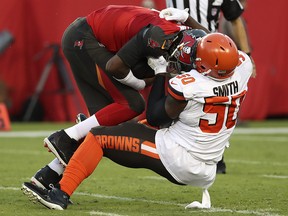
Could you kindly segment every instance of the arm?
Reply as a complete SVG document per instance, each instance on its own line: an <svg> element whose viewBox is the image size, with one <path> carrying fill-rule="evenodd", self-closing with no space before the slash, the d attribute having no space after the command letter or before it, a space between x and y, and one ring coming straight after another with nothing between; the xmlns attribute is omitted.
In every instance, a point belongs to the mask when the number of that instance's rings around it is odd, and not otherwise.
<svg viewBox="0 0 288 216"><path fill-rule="evenodd" d="M130 68L124 63L120 57L117 54L110 58L106 64L106 71L107 71L114 77L118 79L122 79L126 77L128 74L130 70Z"/></svg>
<svg viewBox="0 0 288 216"><path fill-rule="evenodd" d="M146 114L147 122L152 126L160 126L169 123L178 117L179 115L184 109L188 102L184 101L180 101L176 100L169 95L167 97L165 93L165 89L166 77L162 75L164 74L160 74L155 77L154 83L152 87L149 95Z"/></svg>
<svg viewBox="0 0 288 216"><path fill-rule="evenodd" d="M239 49L246 53L250 56L251 52L251 48L249 42L249 40L245 24L243 19L241 16L244 11L244 7L242 5L239 1L223 1L223 4L221 5L221 9L226 20L231 22L231 31L233 39L236 43ZM253 65L253 72L252 77L256 77L256 69L255 64L252 58L251 58Z"/></svg>
<svg viewBox="0 0 288 216"><path fill-rule="evenodd" d="M111 74L114 78L123 84L127 85L137 90L141 90L147 85L151 84L151 69L147 70L148 66L143 67L143 59L146 59L147 56L154 56L158 57L162 55L163 51L159 48L158 49L150 47L147 45L149 42L149 34L151 29L147 28L144 28L139 32L131 39L107 62L106 67L106 71ZM133 68L138 71L141 70L137 66L138 61L142 65L144 72L147 76L142 76L148 79L137 79L132 72ZM162 39L165 37L158 36Z"/></svg>
<svg viewBox="0 0 288 216"><path fill-rule="evenodd" d="M236 19L231 21L232 27L232 32L234 32L235 38L236 43L239 44L239 49L240 49L244 52L248 54L249 53L251 53L251 48L250 50L249 42L245 26L244 25L243 21L241 17L239 17Z"/></svg>
<svg viewBox="0 0 288 216"><path fill-rule="evenodd" d="M206 33L210 33L208 32L210 31L203 26L190 16L189 16L185 22L183 23L186 25L193 28L194 29L201 29L205 31Z"/></svg>
<svg viewBox="0 0 288 216"><path fill-rule="evenodd" d="M243 19L240 17L236 18L238 19L232 20L231 19L232 28L232 32L234 32L235 38L236 43L239 44L239 49L246 53L250 56L251 52L251 49L249 43L247 31L244 24ZM256 78L256 66L254 60L251 58L251 59L253 66L253 70L252 77Z"/></svg>
<svg viewBox="0 0 288 216"><path fill-rule="evenodd" d="M143 42L139 39L144 36L142 36L143 32L141 30L140 32L127 42L107 63L105 68L108 73L109 73L118 81L137 90L141 90L145 88L146 84L144 80L136 78L133 74L131 70L145 55L142 48L143 46Z"/></svg>
<svg viewBox="0 0 288 216"><path fill-rule="evenodd" d="M169 7L171 8L162 9L164 10L160 11L159 16L160 18L164 18L169 21L177 21L185 24L185 25L190 27L194 29L201 29L205 31L207 33L209 33L209 30L203 26L190 16L187 9L182 10L180 9Z"/></svg>
<svg viewBox="0 0 288 216"><path fill-rule="evenodd" d="M137 90L141 90L145 88L146 84L145 80L139 79L135 77L130 69L122 60L118 55L115 55L107 62L106 67L106 71L112 75L116 80L123 84L131 87Z"/></svg>

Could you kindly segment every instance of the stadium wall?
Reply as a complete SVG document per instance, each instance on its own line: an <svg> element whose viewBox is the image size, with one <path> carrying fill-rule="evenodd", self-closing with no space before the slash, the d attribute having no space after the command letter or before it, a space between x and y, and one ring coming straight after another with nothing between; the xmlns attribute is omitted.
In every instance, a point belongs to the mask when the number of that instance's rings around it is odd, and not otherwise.
<svg viewBox="0 0 288 216"><path fill-rule="evenodd" d="M9 30L16 40L0 56L0 80L4 81L8 87L11 102L8 106L10 116L15 120L21 120L29 102L41 77L45 66L51 57L53 49L44 48L52 44L60 44L62 35L66 27L77 17L86 15L95 9L110 4L125 4L140 5L143 0L105 0L51 0L47 1L33 0L0 0L1 5L0 22L0 31ZM285 52L288 48L288 29L286 23L288 15L284 10L288 4L285 0L279 0L276 4L270 0L257 1L250 0L244 16L246 20L253 50L252 54L257 66L257 78L250 81L249 88L249 93L246 98L240 114L242 119L261 120L273 116L288 116L288 102L287 98L288 88L288 74L286 70L286 59ZM65 84L57 72L55 65L53 65L39 98L39 109L43 109L43 121L74 121L75 115L79 112L86 112L85 105L73 80L72 84L77 90L73 93L63 91ZM157 9L165 8L165 0L154 0ZM68 76L73 77L65 59L64 64L68 69ZM273 10L270 9L273 4Z"/></svg>

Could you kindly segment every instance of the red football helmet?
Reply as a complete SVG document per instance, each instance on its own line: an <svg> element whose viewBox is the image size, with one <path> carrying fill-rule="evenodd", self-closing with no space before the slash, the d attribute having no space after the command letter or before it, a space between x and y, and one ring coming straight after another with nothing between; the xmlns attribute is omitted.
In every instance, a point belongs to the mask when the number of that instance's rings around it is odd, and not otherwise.
<svg viewBox="0 0 288 216"><path fill-rule="evenodd" d="M235 69L238 64L239 60L239 55L237 47L231 38L226 35L219 33L212 33L205 36L197 41L197 45L193 47L192 54L192 59L194 62L194 67L196 70L204 75L211 77L212 79L221 80L225 79L233 75Z"/></svg>
<svg viewBox="0 0 288 216"><path fill-rule="evenodd" d="M202 37L207 34L202 30L198 29L194 29L192 30L185 30L180 32L173 43L169 50L169 57L168 59L169 63L173 63L175 68L178 72L184 71L187 72L191 70L192 68L191 54L192 48L195 43L197 38Z"/></svg>

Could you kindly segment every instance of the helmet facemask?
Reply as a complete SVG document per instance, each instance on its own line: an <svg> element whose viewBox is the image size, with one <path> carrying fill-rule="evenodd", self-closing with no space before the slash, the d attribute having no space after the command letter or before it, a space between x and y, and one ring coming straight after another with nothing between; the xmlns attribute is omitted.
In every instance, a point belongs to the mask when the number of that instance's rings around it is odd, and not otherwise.
<svg viewBox="0 0 288 216"><path fill-rule="evenodd" d="M174 40L169 50L169 55L167 59L168 63L169 61L169 65L168 67L172 68L179 73L184 72L182 71L187 72L193 69L191 57L191 53L192 49L193 46L196 41L196 38L206 34L203 30L203 32L197 29L199 31L195 32L196 28L193 32L193 30L189 30L181 31Z"/></svg>

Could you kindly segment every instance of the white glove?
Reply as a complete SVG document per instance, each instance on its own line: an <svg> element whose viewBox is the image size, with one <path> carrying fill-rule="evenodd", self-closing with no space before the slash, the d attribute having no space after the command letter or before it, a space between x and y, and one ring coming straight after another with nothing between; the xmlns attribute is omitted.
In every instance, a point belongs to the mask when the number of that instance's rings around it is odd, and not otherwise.
<svg viewBox="0 0 288 216"><path fill-rule="evenodd" d="M199 201L194 201L185 207L185 209L195 208L202 209L207 209L211 208L211 201L209 193L207 189L205 189L203 190L202 199L202 203L198 202Z"/></svg>
<svg viewBox="0 0 288 216"><path fill-rule="evenodd" d="M160 73L167 73L167 69L168 63L163 56L158 57L160 58L154 58L150 57L147 62L150 67L154 70L155 74L156 75Z"/></svg>
<svg viewBox="0 0 288 216"><path fill-rule="evenodd" d="M171 8L167 8L160 11L159 16L160 18L164 18L169 21L176 21L184 23L188 18L189 16L189 12L188 14L189 9L187 8L183 10L175 8L169 7Z"/></svg>

